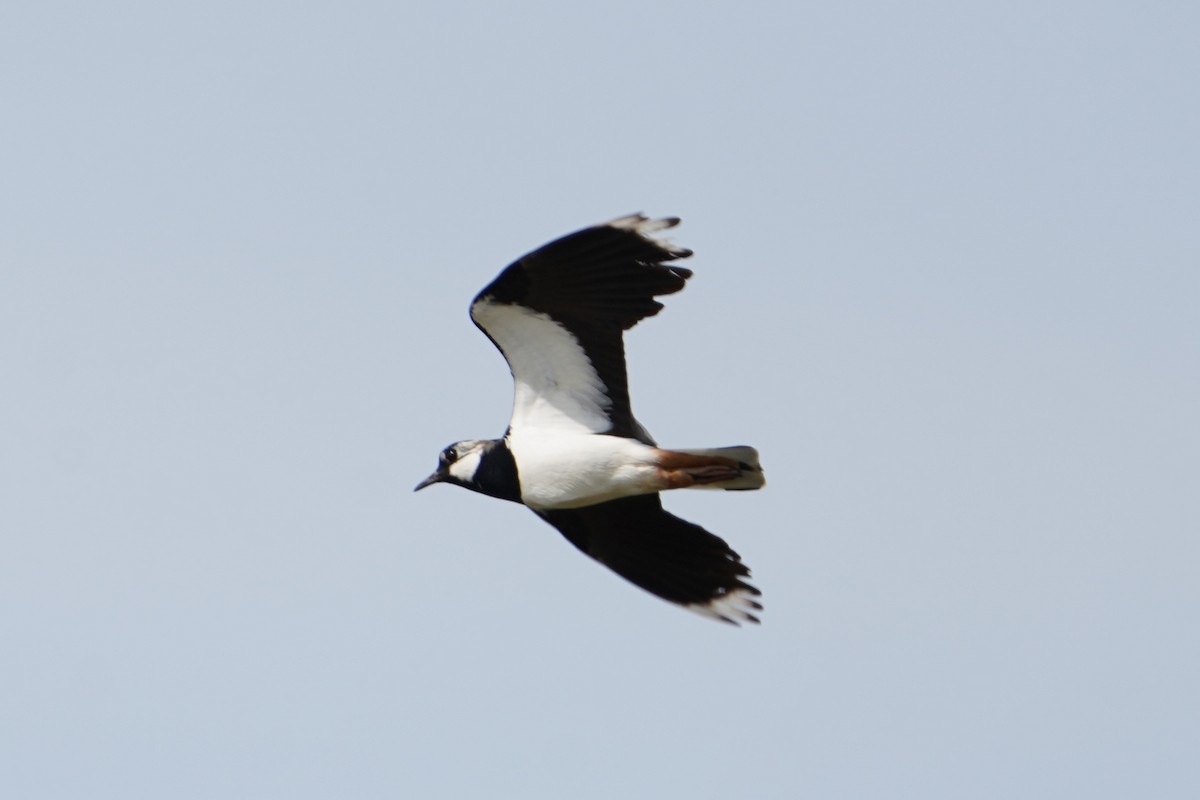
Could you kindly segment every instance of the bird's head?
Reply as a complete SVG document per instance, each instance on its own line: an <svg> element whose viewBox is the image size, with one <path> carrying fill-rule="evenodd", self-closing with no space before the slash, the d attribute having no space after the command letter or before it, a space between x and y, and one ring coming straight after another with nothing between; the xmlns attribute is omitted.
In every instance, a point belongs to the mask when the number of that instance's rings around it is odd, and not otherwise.
<svg viewBox="0 0 1200 800"><path fill-rule="evenodd" d="M494 442L487 440L464 440L448 446L440 453L437 469L415 487L414 492L436 483L442 482L455 484L476 490L476 474L485 452L494 446Z"/></svg>

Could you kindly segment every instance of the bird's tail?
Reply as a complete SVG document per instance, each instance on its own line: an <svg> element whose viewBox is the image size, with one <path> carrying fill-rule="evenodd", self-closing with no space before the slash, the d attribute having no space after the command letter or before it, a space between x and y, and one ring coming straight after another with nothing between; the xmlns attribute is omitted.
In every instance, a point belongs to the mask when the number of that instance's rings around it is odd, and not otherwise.
<svg viewBox="0 0 1200 800"><path fill-rule="evenodd" d="M765 485L765 479L758 453L752 446L732 446L719 448L660 451L664 454L660 463L664 468L694 479L687 482L680 481L677 488L702 488L732 490L755 490Z"/></svg>

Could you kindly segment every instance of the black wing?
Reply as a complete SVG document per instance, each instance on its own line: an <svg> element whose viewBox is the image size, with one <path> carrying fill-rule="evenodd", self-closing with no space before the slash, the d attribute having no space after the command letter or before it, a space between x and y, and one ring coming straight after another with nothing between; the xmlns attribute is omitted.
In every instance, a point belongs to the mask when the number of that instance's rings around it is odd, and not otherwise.
<svg viewBox="0 0 1200 800"><path fill-rule="evenodd" d="M639 214L575 232L533 251L511 264L475 298L471 310L473 320L505 355L517 383L516 417L535 405L535 396L587 428L601 427L594 420L610 427L594 431L649 441L649 437L633 417L630 406L622 333L642 319L656 314L663 306L653 298L681 290L692 271L664 263L691 255L691 251L651 239L649 234L677 225L678 218L650 220ZM563 359L561 349L552 349L542 331L519 323L519 308L546 315L580 347L589 369L603 386L588 387L570 358ZM541 420L519 420L534 425Z"/></svg>
<svg viewBox="0 0 1200 800"><path fill-rule="evenodd" d="M669 601L683 605L694 611L735 624L739 621L759 622L754 613L763 608L755 599L761 592L746 582L751 572L724 540L696 525L674 516L663 509L658 493L624 498L578 509L536 511L580 550L638 586Z"/></svg>

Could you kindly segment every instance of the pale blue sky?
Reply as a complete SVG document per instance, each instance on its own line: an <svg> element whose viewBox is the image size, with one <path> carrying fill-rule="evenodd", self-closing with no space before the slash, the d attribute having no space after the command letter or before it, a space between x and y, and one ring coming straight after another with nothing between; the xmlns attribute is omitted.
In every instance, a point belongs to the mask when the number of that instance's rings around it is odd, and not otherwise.
<svg viewBox="0 0 1200 800"><path fill-rule="evenodd" d="M0 13L0 404L0 796L15 798L1064 798L1191 798L1200 794L1200 146L1200 13L1194 3L618 3L8 3ZM695 250L693 282L628 338L634 410L665 446L750 444L760 447L770 483L761 493L674 493L667 507L727 538L751 566L767 607L761 628L733 630L662 604L591 563L527 510L446 486L411 494L447 442L502 433L512 392L504 363L465 316L469 298L515 256L575 228L635 211L684 217L674 240Z"/></svg>

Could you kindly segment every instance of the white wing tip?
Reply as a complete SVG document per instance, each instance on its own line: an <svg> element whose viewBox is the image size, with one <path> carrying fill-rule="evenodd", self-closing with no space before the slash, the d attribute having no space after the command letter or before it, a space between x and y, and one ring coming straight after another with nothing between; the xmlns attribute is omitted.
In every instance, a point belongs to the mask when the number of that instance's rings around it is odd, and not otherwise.
<svg viewBox="0 0 1200 800"><path fill-rule="evenodd" d="M686 248L678 247L665 239L652 238L652 234L675 227L681 220L677 217L666 217L653 220L640 212L615 219L605 224L613 228L632 231L651 241L668 252L674 257L681 258L692 255L692 251Z"/></svg>
<svg viewBox="0 0 1200 800"><path fill-rule="evenodd" d="M762 612L763 606L756 599L760 594L759 590L746 586L740 586L705 603L695 603L684 605L690 611L737 626L746 623L760 624L755 612Z"/></svg>

